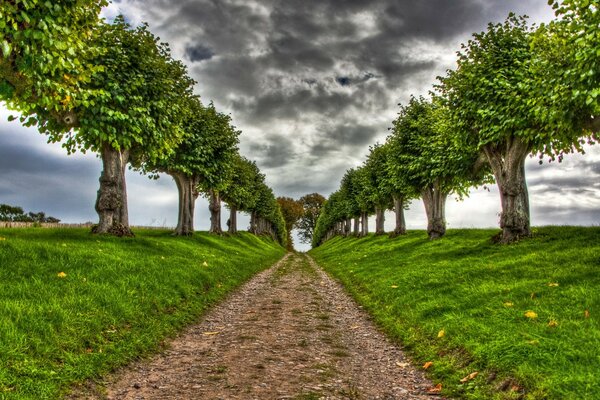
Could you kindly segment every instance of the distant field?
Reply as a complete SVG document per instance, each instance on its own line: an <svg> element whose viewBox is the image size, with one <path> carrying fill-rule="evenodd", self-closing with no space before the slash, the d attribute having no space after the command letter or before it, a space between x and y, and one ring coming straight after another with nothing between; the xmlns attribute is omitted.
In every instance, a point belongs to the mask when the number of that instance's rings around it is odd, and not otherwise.
<svg viewBox="0 0 600 400"><path fill-rule="evenodd" d="M600 399L600 228L562 227L535 228L536 237L510 246L493 245L490 240L495 230L452 230L440 241L428 241L424 231L412 231L404 237L335 238L310 252L323 267L339 279L385 330L411 353L419 366L433 362L427 370L435 381L442 383L443 393L461 398L507 398L550 399Z"/></svg>
<svg viewBox="0 0 600 400"><path fill-rule="evenodd" d="M136 238L117 238L92 236L87 229L66 229L13 228L0 230L0 399L44 399L61 397L74 383L98 376L160 347L160 342L200 316L205 309L257 272L271 265L284 254L284 249L272 241L244 233L234 237L217 237L202 233L190 238L174 238L166 230L136 230Z"/></svg>

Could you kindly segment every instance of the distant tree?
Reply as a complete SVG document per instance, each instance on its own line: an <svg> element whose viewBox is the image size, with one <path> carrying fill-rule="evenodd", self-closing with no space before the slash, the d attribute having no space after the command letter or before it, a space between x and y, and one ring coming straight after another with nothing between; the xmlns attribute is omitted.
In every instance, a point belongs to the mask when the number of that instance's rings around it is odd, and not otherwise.
<svg viewBox="0 0 600 400"><path fill-rule="evenodd" d="M389 185L390 179L387 178L388 171L387 164L388 159L389 145L376 144L370 147L369 155L363 165L364 171L363 178L363 183L368 189L364 192L368 194L369 200L374 204L376 217L376 224L375 234L380 235L385 234L384 225L384 214L386 210L393 207L393 187Z"/></svg>
<svg viewBox="0 0 600 400"><path fill-rule="evenodd" d="M369 232L369 222L368 224L369 215L372 215L375 211L375 204L373 200L375 197L374 192L376 189L373 185L369 183L372 177L368 168L364 165L355 170L356 178L358 183L356 192L354 193L356 202L359 208L360 212L361 230L359 236L366 236Z"/></svg>
<svg viewBox="0 0 600 400"><path fill-rule="evenodd" d="M277 200L283 216L288 236L287 237L287 248L290 252L294 250L292 238L291 233L294 226L302 216L304 211L303 206L300 202L293 199L289 197L278 197Z"/></svg>
<svg viewBox="0 0 600 400"><path fill-rule="evenodd" d="M326 199L321 195L317 193L311 193L313 194L308 194L302 197L298 200L303 208L303 212L302 216L298 221L296 225L299 231L300 241L309 245L312 241L313 235L321 209Z"/></svg>
<svg viewBox="0 0 600 400"><path fill-rule="evenodd" d="M16 206L12 206L5 204L0 204L0 221L15 222L25 222L48 223L57 223L61 221L56 218L50 216L46 216L45 212L33 212L25 213L21 207Z"/></svg>
<svg viewBox="0 0 600 400"><path fill-rule="evenodd" d="M257 193L254 189L258 182L264 182L264 178L256 164L256 163L236 154L233 161L231 182L222 193L222 199L226 202L230 212L230 216L228 222L228 232L232 234L237 234L237 211L249 211L256 206L257 198Z"/></svg>
<svg viewBox="0 0 600 400"><path fill-rule="evenodd" d="M340 191L343 195L346 214L345 217L347 220L346 225L345 234L350 234L351 230L355 236L359 236L360 222L360 207L358 201L359 192L361 183L360 184L358 173L356 169L348 169L341 180ZM354 218L354 226L351 228L348 224L348 220Z"/></svg>

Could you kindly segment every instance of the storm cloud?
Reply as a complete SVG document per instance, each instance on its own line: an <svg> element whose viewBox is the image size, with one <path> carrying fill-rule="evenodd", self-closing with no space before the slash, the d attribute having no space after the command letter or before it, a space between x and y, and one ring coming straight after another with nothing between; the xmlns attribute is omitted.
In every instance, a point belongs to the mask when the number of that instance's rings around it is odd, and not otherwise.
<svg viewBox="0 0 600 400"><path fill-rule="evenodd" d="M320 192L325 195L335 190L346 169L360 165L372 144L384 141L400 103L407 102L411 95L427 95L439 75L455 65L456 52L472 33L483 30L489 22L501 22L511 12L530 15L533 22L540 22L552 19L552 10L541 0L435 0L423 1L401 0L316 0L296 1L274 0L124 0L110 4L103 14L110 19L121 13L134 24L146 21L161 40L169 42L175 56L187 64L191 75L197 82L197 92L204 102L213 101L220 110L231 114L235 125L242 130L240 149L244 155L257 161L277 195L297 197L305 193ZM33 193L19 189L26 176L35 177L41 191L45 182L59 183L43 178L75 171L72 179L89 188L85 198L71 197L86 210L92 209L99 165L93 156L68 159L57 147L51 154L42 150L44 137L27 136L29 141L9 146L7 130L14 128L2 123L0 130L0 202L8 196L13 202L22 203ZM583 201L568 203L574 209L588 210L590 204L600 206L598 180L600 154L595 150L584 156L571 156L561 165L537 165L533 159L527 163L533 206L547 207L566 193ZM449 205L449 226L493 226L497 224L498 200L493 192L475 191L464 205ZM153 200L154 212L137 214L132 205L132 218L136 224L166 218L171 225L174 218L172 210L176 199L171 181L162 178L159 184L134 175L130 193L135 199L137 191L154 190L143 195ZM408 213L418 225L423 223L421 206L417 201ZM471 205L480 209L478 213L463 211ZM38 198L36 209L49 208ZM71 193L76 191L61 186L60 192Z"/></svg>

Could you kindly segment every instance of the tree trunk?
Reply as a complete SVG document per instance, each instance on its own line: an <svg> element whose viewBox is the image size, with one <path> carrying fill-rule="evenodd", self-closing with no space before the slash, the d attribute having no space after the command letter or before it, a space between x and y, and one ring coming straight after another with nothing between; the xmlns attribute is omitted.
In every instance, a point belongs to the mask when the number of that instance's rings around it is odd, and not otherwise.
<svg viewBox="0 0 600 400"><path fill-rule="evenodd" d="M352 222L351 218L347 218L345 221L344 236L348 236L351 234L352 228Z"/></svg>
<svg viewBox="0 0 600 400"><path fill-rule="evenodd" d="M125 150L120 151L116 150L109 144L104 144L101 150L101 156L103 168L99 181L100 185L97 195L95 209L99 216L99 223L93 229L93 233L106 234L111 234L117 236L134 236L129 226L125 174L129 153Z"/></svg>
<svg viewBox="0 0 600 400"><path fill-rule="evenodd" d="M375 234L378 235L384 235L385 233L384 223L385 221L385 208L381 207L376 207L376 229Z"/></svg>
<svg viewBox="0 0 600 400"><path fill-rule="evenodd" d="M249 232L253 234L256 234L256 213L253 211L252 210L250 217L250 221Z"/></svg>
<svg viewBox="0 0 600 400"><path fill-rule="evenodd" d="M406 224L404 214L404 200L403 196L394 196L394 207L396 218L396 224L395 228L393 232L393 236L402 235L406 234Z"/></svg>
<svg viewBox="0 0 600 400"><path fill-rule="evenodd" d="M221 204L219 192L215 190L209 190L209 208L211 216L210 217L211 226L210 227L209 233L221 235L222 234L221 221Z"/></svg>
<svg viewBox="0 0 600 400"><path fill-rule="evenodd" d="M183 173L169 171L167 172L175 181L178 189L179 197L179 203L178 222L174 234L178 236L188 236L194 234L194 222L195 202L199 194L197 190L198 183L196 179Z"/></svg>
<svg viewBox="0 0 600 400"><path fill-rule="evenodd" d="M361 236L367 236L369 232L368 227L368 213L366 212L362 212L361 215L361 228L362 226Z"/></svg>
<svg viewBox="0 0 600 400"><path fill-rule="evenodd" d="M235 206L230 205L230 216L229 221L228 232L231 234L237 234L237 210Z"/></svg>
<svg viewBox="0 0 600 400"><path fill-rule="evenodd" d="M529 201L525 175L525 160L530 151L529 146L518 138L512 138L501 148L488 145L483 147L494 174L500 192L502 211L500 217L500 226L502 230L502 243L509 243L531 235Z"/></svg>
<svg viewBox="0 0 600 400"><path fill-rule="evenodd" d="M360 230L360 219L357 215L357 217L354 217L354 221L353 234L355 236L359 236Z"/></svg>
<svg viewBox="0 0 600 400"><path fill-rule="evenodd" d="M428 222L427 231L430 239L434 240L443 237L446 231L445 206L448 193L442 190L439 181L436 180L434 184L430 184L426 188L422 190L422 196L426 211Z"/></svg>

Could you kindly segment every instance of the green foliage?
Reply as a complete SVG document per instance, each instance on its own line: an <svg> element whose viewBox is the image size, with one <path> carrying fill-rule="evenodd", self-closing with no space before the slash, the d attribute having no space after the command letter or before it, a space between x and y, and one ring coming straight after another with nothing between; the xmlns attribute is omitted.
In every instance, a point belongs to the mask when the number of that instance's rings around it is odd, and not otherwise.
<svg viewBox="0 0 600 400"><path fill-rule="evenodd" d="M103 94L75 108L80 122L77 134L68 137L65 146L72 152L77 146L85 150L99 151L106 142L117 150L129 150L132 164L141 168L146 161L152 163L174 150L181 141L183 134L182 123L187 114L194 81L187 76L186 68L182 63L171 58L168 45L160 42L148 29L147 24L132 29L121 17L117 17L112 25L103 25L99 45L106 51L94 61L103 67L103 71L96 75L90 86L96 89L103 90ZM50 131L51 139L58 139Z"/></svg>
<svg viewBox="0 0 600 400"><path fill-rule="evenodd" d="M401 106L398 118L394 121L393 132L388 139L390 157L387 164L387 170L397 183L396 189L403 193L407 193L411 198L428 186L438 182L442 191L448 194L454 193L461 197L468 194L469 187L482 181L483 177L481 171L474 171L474 166L478 157L477 150L455 136L454 132L449 122L450 116L447 108L436 99L432 103L422 98L412 98L407 106Z"/></svg>
<svg viewBox="0 0 600 400"><path fill-rule="evenodd" d="M312 247L318 247L326 238L327 233L335 226L335 224L346 219L347 217L347 202L348 200L344 192L340 190L332 193L328 199L324 202L318 217L311 240Z"/></svg>
<svg viewBox="0 0 600 400"><path fill-rule="evenodd" d="M292 230L294 226L301 217L303 213L303 208L301 203L292 198L288 197L277 197L277 201L282 215L284 220L287 233L287 246L288 250L293 250L293 243L291 235Z"/></svg>
<svg viewBox="0 0 600 400"><path fill-rule="evenodd" d="M67 389L75 383L98 378L123 365L158 350L163 340L174 335L186 325L196 322L206 309L257 272L269 266L283 255L284 249L271 240L247 234L226 238L200 234L189 237L172 237L168 230L137 230L135 238L92 237L86 229L2 229L0 233L0 324L0 396L4 399L40 399L63 398Z"/></svg>
<svg viewBox="0 0 600 400"><path fill-rule="evenodd" d="M325 200L323 196L317 193L311 193L313 194L308 194L302 197L298 200L302 205L303 209L303 213L296 225L299 231L300 241L308 244L312 242L314 231Z"/></svg>
<svg viewBox="0 0 600 400"><path fill-rule="evenodd" d="M415 365L419 366L429 361L434 363L427 371L435 381L443 384L444 394L456 398L480 399L484 398L567 399L596 398L600 390L600 371L597 366L600 352L600 325L598 315L600 308L599 276L600 228L546 227L537 229L533 239L508 246L496 246L489 240L492 230L449 230L445 237L437 241L427 241L425 231L414 231L394 239L370 236L363 239L347 238L334 238L310 252L325 269L339 279L380 325L412 355ZM480 375L463 385L459 380L477 370ZM513 385L525 389L525 396L509 392ZM527 311L535 311L537 318L526 318ZM500 386L507 386L506 392L501 391ZM437 337L442 329L445 336Z"/></svg>
<svg viewBox="0 0 600 400"><path fill-rule="evenodd" d="M61 221L56 218L50 216L46 216L44 212L33 212L25 213L21 207L16 206L12 206L5 204L0 204L0 221L11 222L25 222L48 223L57 223Z"/></svg>
<svg viewBox="0 0 600 400"><path fill-rule="evenodd" d="M101 67L90 62L101 52L101 48L94 43L98 33L100 9L109 3L105 0L80 0L76 1L60 0L51 1L41 0L16 0L0 2L0 101L5 101L9 108L22 112L24 123L28 125L37 122L36 113L41 109L49 111L53 119L60 119L62 113L71 109L73 105L87 100L94 93L86 86Z"/></svg>
<svg viewBox="0 0 600 400"><path fill-rule="evenodd" d="M230 206L234 206L237 210L248 211L255 207L257 200L257 194L254 189L257 182L264 182L264 175L260 171L255 162L251 161L236 153L233 160L231 182L222 193L222 197Z"/></svg>

